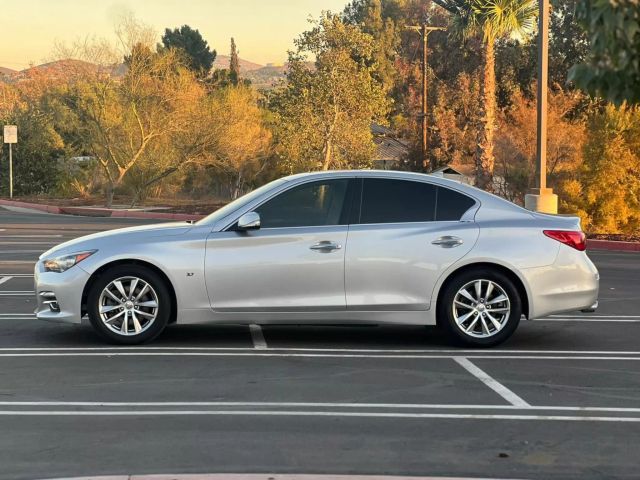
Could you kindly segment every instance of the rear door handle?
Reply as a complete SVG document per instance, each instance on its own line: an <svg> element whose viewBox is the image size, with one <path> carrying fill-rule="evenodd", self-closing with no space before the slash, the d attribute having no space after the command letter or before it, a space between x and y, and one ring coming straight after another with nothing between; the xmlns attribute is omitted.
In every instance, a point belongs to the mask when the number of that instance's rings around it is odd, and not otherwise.
<svg viewBox="0 0 640 480"><path fill-rule="evenodd" d="M433 245L437 245L446 248L453 248L459 246L463 244L463 240L461 238L453 236L443 236L436 239L431 242Z"/></svg>
<svg viewBox="0 0 640 480"><path fill-rule="evenodd" d="M329 252L341 249L342 245L338 243L330 241L321 241L308 247L312 250L322 252Z"/></svg>

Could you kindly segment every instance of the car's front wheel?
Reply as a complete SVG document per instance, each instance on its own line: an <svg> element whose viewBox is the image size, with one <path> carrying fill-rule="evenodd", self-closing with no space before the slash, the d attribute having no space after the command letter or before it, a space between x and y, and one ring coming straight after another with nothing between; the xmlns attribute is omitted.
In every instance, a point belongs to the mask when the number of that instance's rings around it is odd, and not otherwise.
<svg viewBox="0 0 640 480"><path fill-rule="evenodd" d="M150 269L137 265L120 265L105 271L93 284L87 297L87 309L91 324L103 337L112 342L122 344L138 344L152 340L162 332L168 323L171 312L171 297L164 281L157 273Z"/></svg>
<svg viewBox="0 0 640 480"><path fill-rule="evenodd" d="M476 347L489 347L497 345L508 339L515 331L519 323L522 312L522 303L517 289L509 277L498 271L479 269L473 269L455 276L446 286L438 306L438 314L439 322L453 339L466 345Z"/></svg>

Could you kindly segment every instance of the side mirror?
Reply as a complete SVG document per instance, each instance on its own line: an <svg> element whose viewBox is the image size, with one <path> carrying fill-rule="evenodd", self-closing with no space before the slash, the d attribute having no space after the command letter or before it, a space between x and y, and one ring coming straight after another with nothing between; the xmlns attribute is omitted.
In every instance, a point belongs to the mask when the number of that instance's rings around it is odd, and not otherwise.
<svg viewBox="0 0 640 480"><path fill-rule="evenodd" d="M252 211L244 214L238 219L237 226L237 230L242 231L255 230L260 228L261 223L260 219L260 215L256 212Z"/></svg>

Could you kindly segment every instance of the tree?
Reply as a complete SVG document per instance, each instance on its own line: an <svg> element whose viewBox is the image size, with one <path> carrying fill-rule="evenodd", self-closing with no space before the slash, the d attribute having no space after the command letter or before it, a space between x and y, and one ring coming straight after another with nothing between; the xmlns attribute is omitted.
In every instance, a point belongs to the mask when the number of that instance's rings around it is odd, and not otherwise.
<svg viewBox="0 0 640 480"><path fill-rule="evenodd" d="M162 38L162 47L165 49L175 49L183 52L188 67L201 77L206 77L210 72L216 57L216 50L211 51L207 42L203 38L198 30L193 30L188 24L172 30L167 28Z"/></svg>
<svg viewBox="0 0 640 480"><path fill-rule="evenodd" d="M592 117L588 125L587 140L583 152L583 163L575 172L574 176L563 183L560 190L562 206L564 210L581 216L584 228L592 232L637 234L640 229L640 180L637 173L640 169L640 108L608 105L602 112Z"/></svg>
<svg viewBox="0 0 640 480"><path fill-rule="evenodd" d="M374 41L372 60L375 64L374 77L384 86L385 90L389 92L395 87L398 80L398 71L394 65L400 44L400 31L397 22L401 17L401 6L398 0L354 0L345 9L342 16L345 23L357 26L364 32L372 36Z"/></svg>
<svg viewBox="0 0 640 480"><path fill-rule="evenodd" d="M14 192L19 195L30 195L47 193L56 186L58 178L58 160L63 157L65 145L61 137L55 130L49 114L38 106L34 104L14 110L11 116L4 118L0 117L0 124L9 123L18 125L19 143L12 146L13 156ZM1 168L0 173L0 190L8 194L9 187L8 168ZM8 165L8 149L5 145L0 152L0 164L4 166Z"/></svg>
<svg viewBox="0 0 640 480"><path fill-rule="evenodd" d="M189 121L187 128L175 131L154 144L155 151L148 156L148 160L136 167L135 176L136 199L143 199L149 189L171 175L186 171L187 167L206 168L214 171L231 184L231 195L234 199L243 191L246 184L251 183L262 170L270 147L270 134L267 129L254 91L244 85L216 89L209 95L201 96L195 100L188 115Z"/></svg>
<svg viewBox="0 0 640 480"><path fill-rule="evenodd" d="M577 17L587 32L590 46L590 52L586 61L572 67L569 73L569 79L575 82L578 87L595 96L601 96L617 105L626 101L633 104L640 104L640 7L637 0L583 0L577 4Z"/></svg>
<svg viewBox="0 0 640 480"><path fill-rule="evenodd" d="M196 80L193 73L182 66L178 53L172 49L157 54L146 48L134 48L128 55L128 68L124 76L118 80L98 69L95 74L81 77L70 84L62 99L70 114L76 115L78 129L75 134L81 147L98 160L106 176L106 205L111 206L113 199L114 189L122 185L129 174L139 165L150 160L149 156L155 154L166 138L188 129L191 119L192 105L205 94L204 89Z"/></svg>
<svg viewBox="0 0 640 480"><path fill-rule="evenodd" d="M498 188L496 193L512 201L523 203L525 194L536 184L536 129L530 127L536 123L536 104L532 94L516 93L512 97L510 106L500 115L498 132L496 136L496 160L495 173L502 181L497 183ZM584 94L578 90L565 91L558 89L549 89L548 116L547 169L549 185L554 188L569 179L574 178L582 162L582 152L585 139L585 125L580 117L576 117L575 112L583 101Z"/></svg>
<svg viewBox="0 0 640 480"><path fill-rule="evenodd" d="M276 145L288 171L325 170L332 168L365 166L370 164L375 148L370 130L371 121L383 121L389 107L389 102L381 85L373 76L375 70L373 38L354 26L345 24L337 15L325 12L311 30L305 32L295 41L296 51L289 53L287 84L272 94L269 102L275 116ZM316 58L312 69L308 62L308 57Z"/></svg>
<svg viewBox="0 0 640 480"><path fill-rule="evenodd" d="M481 126L478 133L478 146L476 160L476 185L491 191L495 161L494 152L494 139L497 109L495 67L495 45L497 40L510 37L524 38L534 30L538 3L534 0L433 0L439 5L453 14L453 22L456 32L466 37L481 36L484 44L483 55L483 78L482 85L483 107Z"/></svg>
<svg viewBox="0 0 640 480"><path fill-rule="evenodd" d="M229 72L229 76L232 84L237 85L239 81L240 77L240 67L237 48L233 36L231 39L230 57Z"/></svg>

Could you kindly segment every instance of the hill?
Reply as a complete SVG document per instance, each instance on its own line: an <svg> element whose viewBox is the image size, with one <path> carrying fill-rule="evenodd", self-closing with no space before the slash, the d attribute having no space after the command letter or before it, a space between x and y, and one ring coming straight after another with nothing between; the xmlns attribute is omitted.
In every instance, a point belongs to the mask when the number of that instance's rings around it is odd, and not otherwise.
<svg viewBox="0 0 640 480"><path fill-rule="evenodd" d="M263 68L263 65L255 63L239 58L240 68L241 72L248 72ZM214 62L213 67L215 69L229 69L230 57L226 55L217 55Z"/></svg>
<svg viewBox="0 0 640 480"><path fill-rule="evenodd" d="M286 66L282 65L280 66L267 66L247 72L241 72L242 76L250 80L255 87L259 89L271 89L285 79Z"/></svg>
<svg viewBox="0 0 640 480"><path fill-rule="evenodd" d="M14 74L18 72L17 71L9 68L3 67L0 66L0 75L5 75L9 76Z"/></svg>

